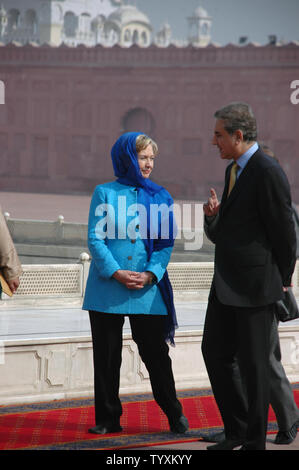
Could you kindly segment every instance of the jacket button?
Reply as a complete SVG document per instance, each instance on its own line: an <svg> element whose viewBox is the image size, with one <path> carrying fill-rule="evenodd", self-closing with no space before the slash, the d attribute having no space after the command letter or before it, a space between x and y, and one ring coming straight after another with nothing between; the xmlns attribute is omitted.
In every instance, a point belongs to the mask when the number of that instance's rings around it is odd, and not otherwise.
<svg viewBox="0 0 299 470"><path fill-rule="evenodd" d="M128 256L127 260L128 258L128 260L132 260L132 256Z"/></svg>
<svg viewBox="0 0 299 470"><path fill-rule="evenodd" d="M138 223L136 226L136 230L139 230L139 226L140 227Z"/></svg>
<svg viewBox="0 0 299 470"><path fill-rule="evenodd" d="M136 239L132 239L131 242L132 244L136 243Z"/></svg>

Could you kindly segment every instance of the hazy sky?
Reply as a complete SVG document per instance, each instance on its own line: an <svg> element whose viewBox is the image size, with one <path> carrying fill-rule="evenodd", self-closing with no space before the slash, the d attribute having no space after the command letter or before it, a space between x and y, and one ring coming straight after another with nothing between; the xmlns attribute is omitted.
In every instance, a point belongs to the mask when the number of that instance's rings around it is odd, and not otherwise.
<svg viewBox="0 0 299 470"><path fill-rule="evenodd" d="M237 44L240 36L248 36L250 42L267 43L269 35L276 35L278 39L288 41L299 40L299 0L131 0L139 9L148 15L156 33L166 20L172 28L172 36L176 39L186 39L188 34L187 17L191 15L198 6L204 7L213 19L212 28L212 41L223 45L232 42Z"/></svg>

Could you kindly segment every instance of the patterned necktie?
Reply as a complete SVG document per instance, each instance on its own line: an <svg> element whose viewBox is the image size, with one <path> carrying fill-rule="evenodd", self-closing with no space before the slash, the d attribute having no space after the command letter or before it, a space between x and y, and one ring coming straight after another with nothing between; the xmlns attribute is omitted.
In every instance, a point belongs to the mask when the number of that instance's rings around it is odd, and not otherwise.
<svg viewBox="0 0 299 470"><path fill-rule="evenodd" d="M236 181L236 177L238 166L236 162L234 162L231 169L230 176L229 187L228 192L228 196L232 190L234 186Z"/></svg>

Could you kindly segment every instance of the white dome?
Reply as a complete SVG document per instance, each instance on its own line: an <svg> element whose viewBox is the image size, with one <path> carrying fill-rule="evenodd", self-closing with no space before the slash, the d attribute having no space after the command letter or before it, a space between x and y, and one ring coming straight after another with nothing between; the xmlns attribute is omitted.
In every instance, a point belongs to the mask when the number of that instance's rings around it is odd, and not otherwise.
<svg viewBox="0 0 299 470"><path fill-rule="evenodd" d="M201 7L197 7L194 13L195 18L196 17L203 18L209 18L209 15L205 9Z"/></svg>
<svg viewBox="0 0 299 470"><path fill-rule="evenodd" d="M133 5L125 5L120 7L108 16L107 21L111 22L116 23L120 26L123 26L130 23L135 22L146 24L148 26L152 26L147 16L139 10Z"/></svg>

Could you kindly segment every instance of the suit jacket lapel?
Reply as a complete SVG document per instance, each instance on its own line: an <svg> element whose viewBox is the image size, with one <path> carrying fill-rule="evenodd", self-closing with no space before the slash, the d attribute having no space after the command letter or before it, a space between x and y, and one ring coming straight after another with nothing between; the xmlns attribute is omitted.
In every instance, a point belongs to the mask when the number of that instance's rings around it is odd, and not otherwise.
<svg viewBox="0 0 299 470"><path fill-rule="evenodd" d="M257 151L252 156L243 170L241 174L238 178L229 196L227 197L228 188L229 184L230 173L230 169L232 165L229 166L227 171L226 176L225 186L221 203L221 208L222 212L229 208L231 204L242 190L246 187L246 182L250 177L252 166L255 160Z"/></svg>

